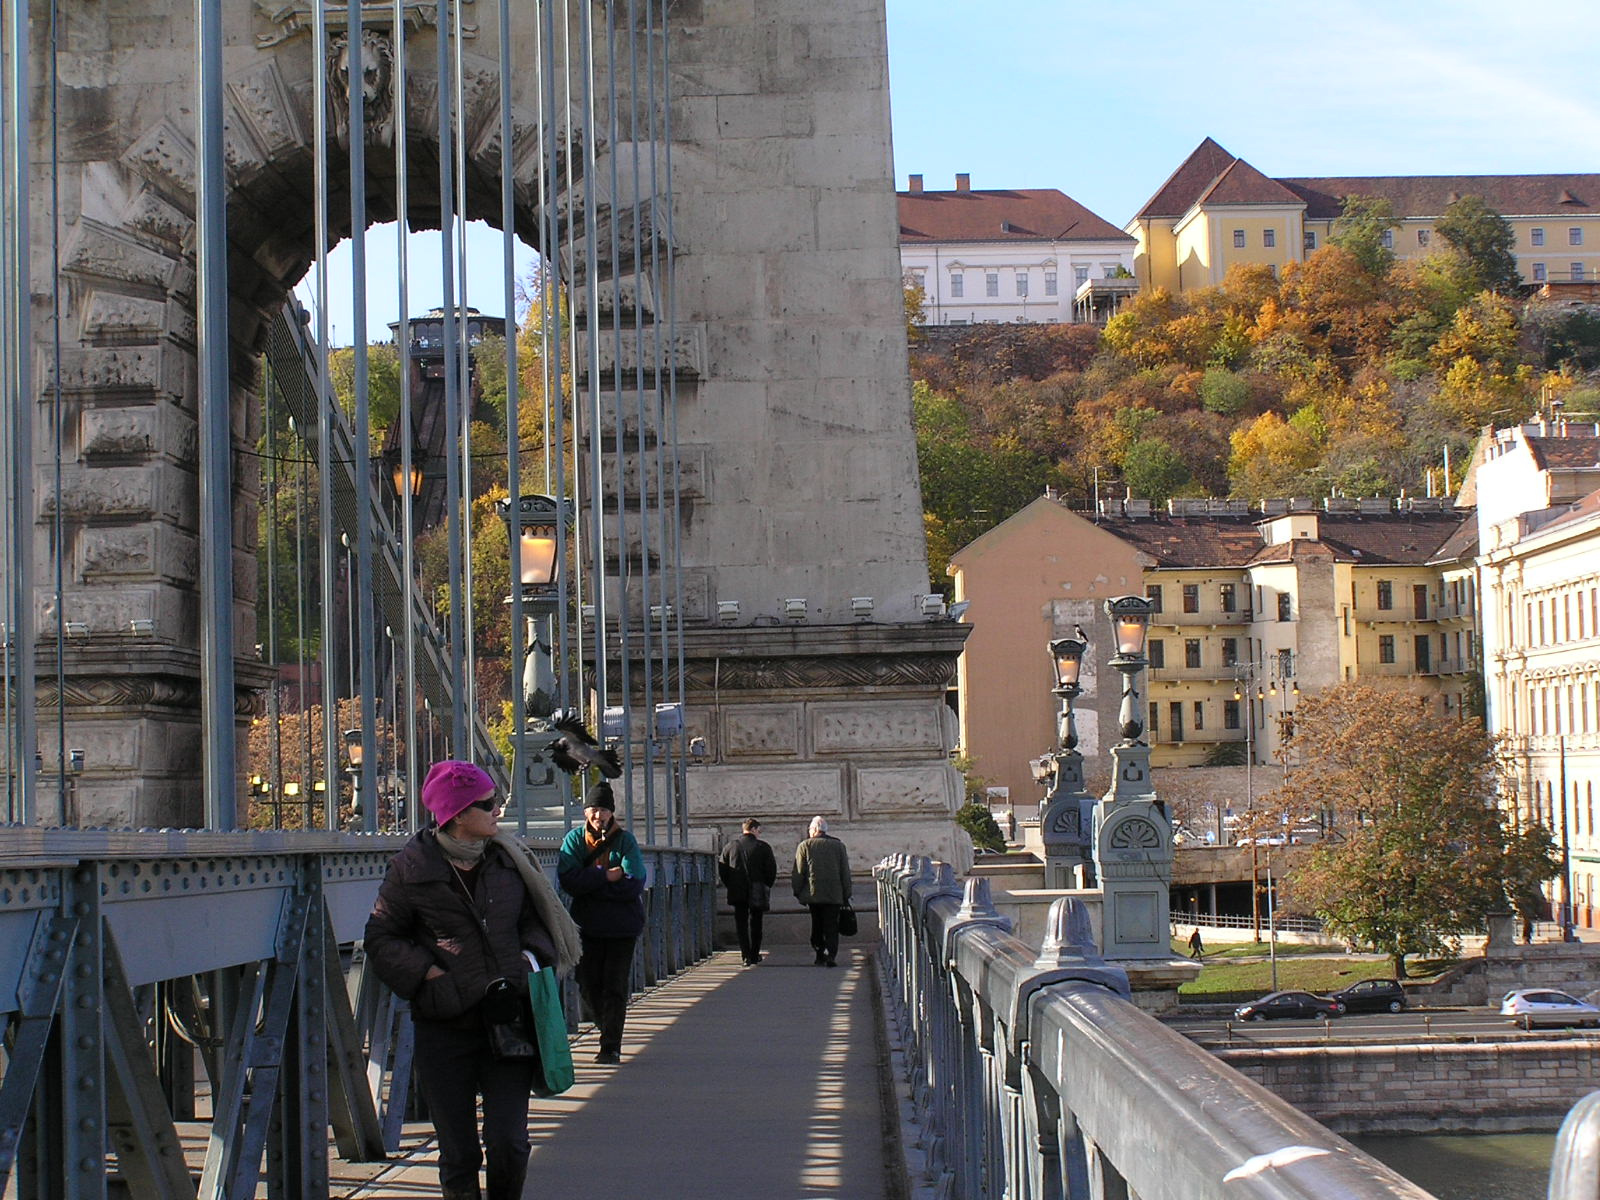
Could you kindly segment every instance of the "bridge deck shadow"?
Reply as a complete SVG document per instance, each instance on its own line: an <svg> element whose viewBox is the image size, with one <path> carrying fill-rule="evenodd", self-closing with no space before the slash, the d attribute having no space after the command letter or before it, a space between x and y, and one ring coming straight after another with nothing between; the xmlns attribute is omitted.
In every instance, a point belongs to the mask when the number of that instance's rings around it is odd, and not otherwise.
<svg viewBox="0 0 1600 1200"><path fill-rule="evenodd" d="M743 968L736 952L721 952L637 998L629 1013L621 1066L595 1065L593 1030L585 1025L573 1047L578 1083L562 1097L534 1100L529 1116L533 1149L526 1196L651 1196L653 1200L723 1195L878 1200L889 1193L893 1170L885 1160L880 1048L868 944L841 952L839 970L814 967L809 947L776 946L759 967ZM331 1195L347 1200L392 1200L437 1194L436 1160L428 1126L406 1126L402 1157L385 1164L335 1164Z"/></svg>

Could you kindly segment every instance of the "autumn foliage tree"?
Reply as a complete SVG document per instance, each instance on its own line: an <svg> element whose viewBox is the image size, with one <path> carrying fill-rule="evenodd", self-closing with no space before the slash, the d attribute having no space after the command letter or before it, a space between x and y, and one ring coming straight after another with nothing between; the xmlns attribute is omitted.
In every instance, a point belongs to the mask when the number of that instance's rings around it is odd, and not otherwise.
<svg viewBox="0 0 1600 1200"><path fill-rule="evenodd" d="M1334 835L1318 847L1291 883L1294 906L1316 913L1333 934L1389 955L1397 974L1404 977L1407 956L1448 952L1462 934L1481 929L1488 913L1509 908L1508 895L1555 875L1555 864L1530 853L1496 802L1497 769L1492 740L1478 720L1440 713L1427 697L1405 689L1350 682L1303 699L1295 713L1293 756L1301 764L1263 804L1299 815L1334 812Z"/></svg>

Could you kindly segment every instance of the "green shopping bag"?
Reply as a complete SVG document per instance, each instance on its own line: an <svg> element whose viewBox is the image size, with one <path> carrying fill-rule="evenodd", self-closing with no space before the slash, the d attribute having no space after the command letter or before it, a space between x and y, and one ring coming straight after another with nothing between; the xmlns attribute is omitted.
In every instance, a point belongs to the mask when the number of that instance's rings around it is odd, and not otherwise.
<svg viewBox="0 0 1600 1200"><path fill-rule="evenodd" d="M534 1030L538 1046L544 1084L548 1094L555 1095L570 1089L575 1080L565 1017L562 1007L559 983L554 969L541 969L530 972L528 980Z"/></svg>

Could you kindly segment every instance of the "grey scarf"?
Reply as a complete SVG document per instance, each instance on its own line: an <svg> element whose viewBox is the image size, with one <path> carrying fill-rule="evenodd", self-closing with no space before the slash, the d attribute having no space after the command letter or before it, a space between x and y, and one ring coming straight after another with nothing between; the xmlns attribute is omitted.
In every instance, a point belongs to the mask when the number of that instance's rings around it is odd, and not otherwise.
<svg viewBox="0 0 1600 1200"><path fill-rule="evenodd" d="M435 832L440 849L448 858L473 867L480 864L489 840L472 840L458 839L444 832L442 828Z"/></svg>

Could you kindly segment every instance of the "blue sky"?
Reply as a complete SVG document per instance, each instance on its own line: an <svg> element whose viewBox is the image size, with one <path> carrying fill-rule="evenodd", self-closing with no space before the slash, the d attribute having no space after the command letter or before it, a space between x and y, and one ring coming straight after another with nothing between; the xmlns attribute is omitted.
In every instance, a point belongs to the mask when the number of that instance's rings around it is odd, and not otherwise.
<svg viewBox="0 0 1600 1200"><path fill-rule="evenodd" d="M929 189L951 189L956 172L970 172L974 187L1056 187L1121 226L1207 135L1271 176L1600 172L1600 91L1594 61L1600 50L1600 1L1586 0L1289 0L1147 0L1139 5L1076 0L887 0L896 187L918 172ZM381 340L398 311L393 226L369 233L369 337ZM479 225L469 239L468 304L503 316L500 235ZM440 303L438 235L417 234L410 244L410 294L413 314ZM330 264L330 317L336 344L348 344L352 328L347 247ZM517 273L525 278L534 256L522 246Z"/></svg>
<svg viewBox="0 0 1600 1200"><path fill-rule="evenodd" d="M974 187L1058 187L1114 224L1123 225L1200 141L1208 135L1270 176L1600 172L1600 93L1593 64L1600 49L1600 2L1581 0L1319 0L1317 4L1228 0L1147 0L1139 5L1078 0L887 0L896 183L904 189L908 173L922 173L929 189L951 189L956 172L970 172Z"/></svg>

